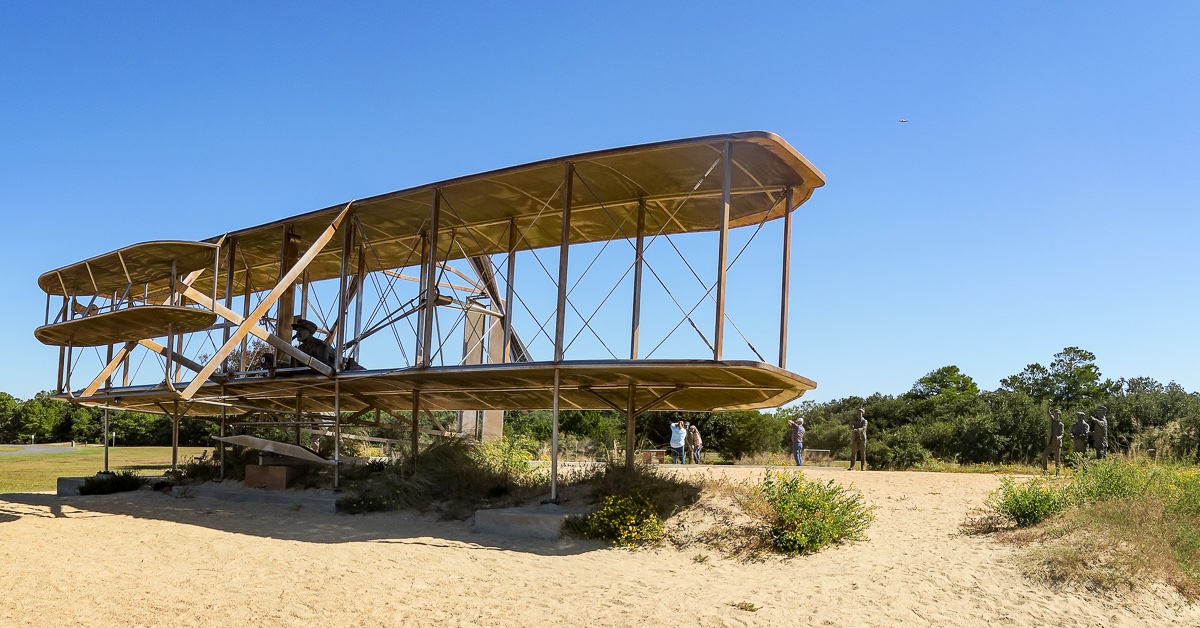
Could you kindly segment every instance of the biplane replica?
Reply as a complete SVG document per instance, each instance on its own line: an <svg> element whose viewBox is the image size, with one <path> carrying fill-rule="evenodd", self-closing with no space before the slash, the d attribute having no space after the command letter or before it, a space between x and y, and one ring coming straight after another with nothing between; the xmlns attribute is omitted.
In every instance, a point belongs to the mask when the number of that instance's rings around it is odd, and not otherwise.
<svg viewBox="0 0 1200 628"><path fill-rule="evenodd" d="M792 214L824 181L822 173L774 133L752 132L691 138L584 153L471 175L353 201L199 241L162 240L136 244L43 273L37 281L47 296L45 324L33 332L40 342L59 347L57 398L81 405L167 414L172 420L175 450L181 419L218 421L221 436L268 426L332 438L335 488L343 426L397 429L415 458L423 439L457 435L485 439L502 435L504 411L549 409L553 412L552 478L557 478L559 409L614 409L627 417L625 461L633 465L635 417L650 410L705 411L772 408L796 399L817 384L786 369ZM766 224L781 218L780 246L747 270L754 286L731 301L733 267ZM757 312L778 308L778 326L756 324L751 335L770 327L769 338L756 346L731 318L733 306ZM761 294L767 275L780 290L776 297ZM777 361L763 357L758 346L777 348ZM644 292L652 288L658 296L643 309ZM731 328L742 341L730 352ZM647 351L649 330L659 342Z"/></svg>

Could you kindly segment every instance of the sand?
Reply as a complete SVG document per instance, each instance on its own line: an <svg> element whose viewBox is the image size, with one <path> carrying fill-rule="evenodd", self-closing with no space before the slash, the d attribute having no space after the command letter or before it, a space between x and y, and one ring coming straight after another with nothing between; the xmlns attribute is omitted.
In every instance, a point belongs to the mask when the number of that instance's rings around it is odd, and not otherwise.
<svg viewBox="0 0 1200 628"><path fill-rule="evenodd" d="M91 497L58 497L47 494L0 494L0 625L316 625L415 626L652 625L747 626L818 625L1200 625L1200 607L1186 605L1165 588L1096 597L1081 589L1049 590L1020 576L1015 558L1019 550L987 538L959 535L957 526L999 481L991 475L902 472L847 472L842 469L809 468L810 477L843 481L858 487L878 512L867 541L838 547L810 556L748 563L697 549L621 550L588 541L524 541L473 533L469 522L439 522L434 517L405 512L359 516L333 515L285 506L252 506L143 492ZM737 479L762 473L758 468L699 467L687 473L721 473ZM734 607L743 601L759 608L754 612ZM706 564L693 561L701 552L710 555Z"/></svg>

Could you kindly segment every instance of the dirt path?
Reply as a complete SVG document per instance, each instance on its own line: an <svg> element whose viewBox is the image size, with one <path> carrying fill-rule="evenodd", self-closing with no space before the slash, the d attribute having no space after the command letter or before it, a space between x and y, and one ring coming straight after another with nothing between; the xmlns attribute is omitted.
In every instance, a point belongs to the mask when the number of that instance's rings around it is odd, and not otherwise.
<svg viewBox="0 0 1200 628"><path fill-rule="evenodd" d="M233 622L250 625L452 625L474 626L683 624L707 626L788 625L1151 625L1172 622L1200 626L1200 611L1166 594L1144 593L1096 601L1081 592L1045 591L1023 579L1011 563L1012 548L956 533L959 521L999 482L991 475L857 472L812 467L810 476L853 483L878 510L869 541L795 559L747 563L711 556L705 565L692 560L700 551L624 551L576 540L551 545L474 534L467 523L446 523L409 513L362 516L329 515L284 507L258 507L140 493L113 496L61 498L42 494L0 494L0 625L66 624L209 625ZM684 473L721 473L737 479L762 473L759 468L698 467ZM741 601L760 607L754 613L733 607Z"/></svg>

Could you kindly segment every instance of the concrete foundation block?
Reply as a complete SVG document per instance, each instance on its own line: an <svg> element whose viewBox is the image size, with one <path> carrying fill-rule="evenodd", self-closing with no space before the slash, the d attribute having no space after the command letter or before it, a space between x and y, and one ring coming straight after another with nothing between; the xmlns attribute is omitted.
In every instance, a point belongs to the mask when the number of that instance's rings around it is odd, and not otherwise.
<svg viewBox="0 0 1200 628"><path fill-rule="evenodd" d="M556 505L543 505L536 507L524 507L480 510L475 512L474 528L476 532L512 537L547 539L560 539L565 520L569 515Z"/></svg>

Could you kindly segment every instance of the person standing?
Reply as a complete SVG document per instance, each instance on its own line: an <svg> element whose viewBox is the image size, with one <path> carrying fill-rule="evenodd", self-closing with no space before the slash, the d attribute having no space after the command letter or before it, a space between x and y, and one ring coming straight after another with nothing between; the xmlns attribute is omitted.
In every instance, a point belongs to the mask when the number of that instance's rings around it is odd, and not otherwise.
<svg viewBox="0 0 1200 628"><path fill-rule="evenodd" d="M1087 442L1090 431L1090 427L1086 421L1084 412L1076 412L1077 416L1077 420L1071 427L1070 434L1073 440L1073 454L1086 455Z"/></svg>
<svg viewBox="0 0 1200 628"><path fill-rule="evenodd" d="M1092 418L1094 425L1092 432L1092 445L1095 450L1097 459L1102 459L1106 457L1107 453L1107 437L1108 425L1106 417L1107 410L1106 406L1101 405L1096 410Z"/></svg>
<svg viewBox="0 0 1200 628"><path fill-rule="evenodd" d="M1041 465L1044 470L1048 470L1048 462L1051 455L1053 456L1056 466L1056 475L1060 474L1061 462L1061 451L1064 432L1064 425L1061 419L1061 410L1048 410L1050 418L1048 441L1042 456Z"/></svg>
<svg viewBox="0 0 1200 628"><path fill-rule="evenodd" d="M685 441L685 430L683 421L679 421L670 423L671 432L670 449L671 447L673 457L681 464L685 463L685 455L684 451Z"/></svg>
<svg viewBox="0 0 1200 628"><path fill-rule="evenodd" d="M797 466L803 466L802 460L803 442L805 431L803 417L799 417L795 420L788 419L790 430L793 457Z"/></svg>
<svg viewBox="0 0 1200 628"><path fill-rule="evenodd" d="M702 439L695 424L688 426L688 436L692 447L691 451L693 458L693 462L699 465L701 461Z"/></svg>
<svg viewBox="0 0 1200 628"><path fill-rule="evenodd" d="M857 456L860 456L860 470L865 470L866 452L866 448L867 440L866 433L868 422L865 418L865 409L860 407L858 417L852 420L850 427L851 431L851 452L850 465L847 470L852 470Z"/></svg>

